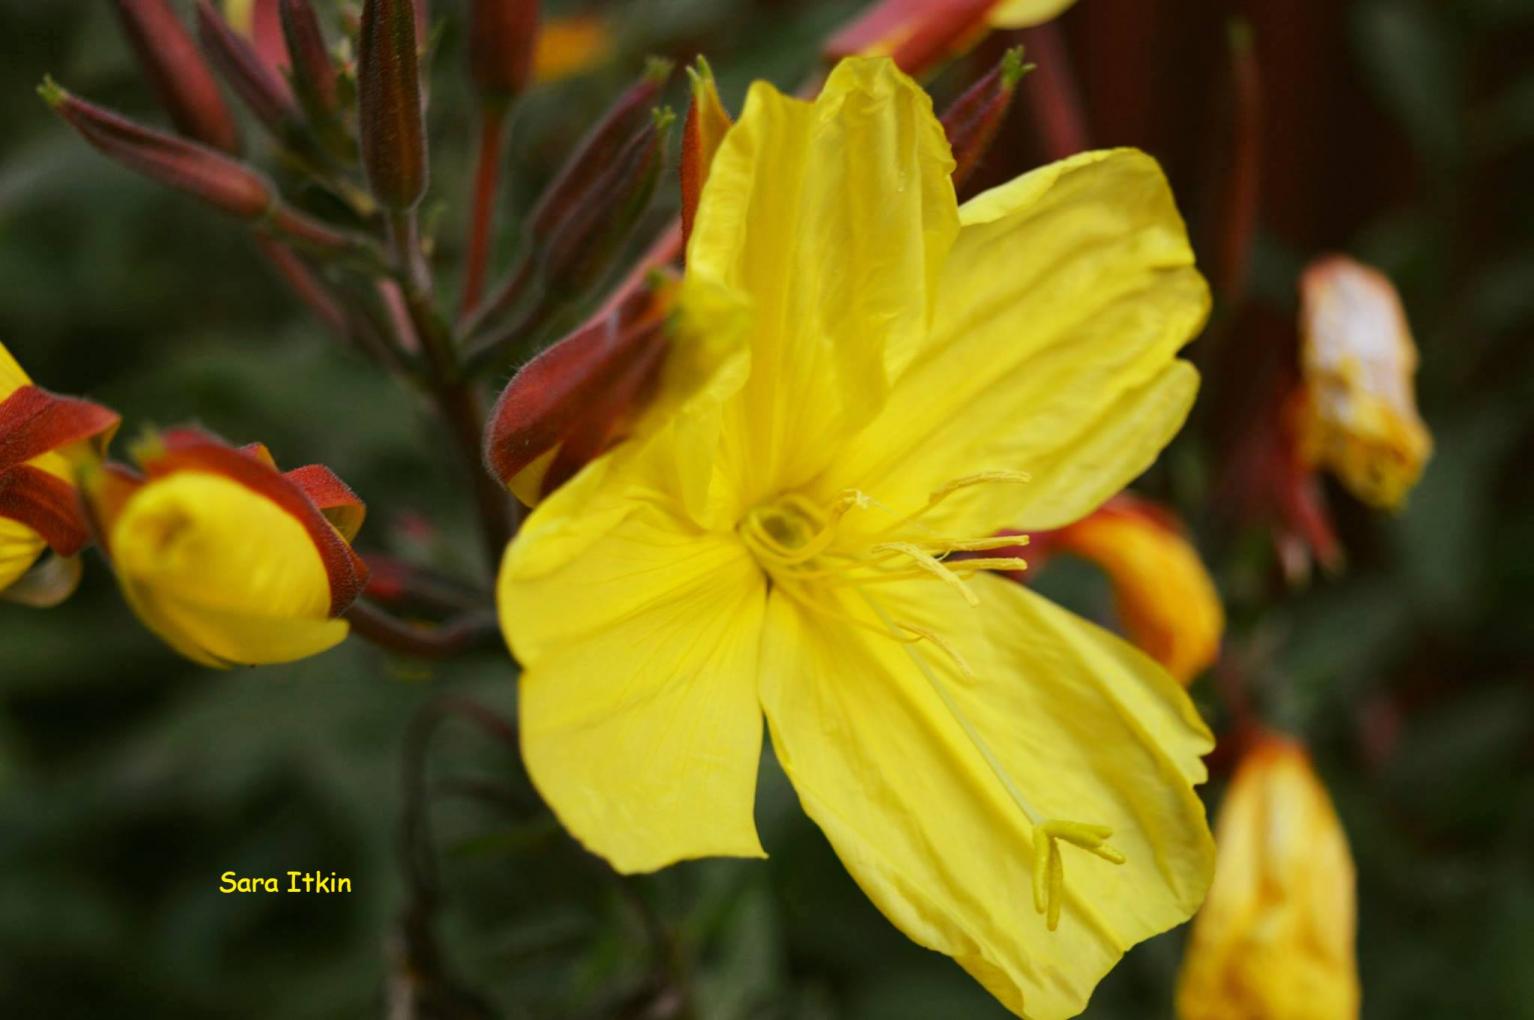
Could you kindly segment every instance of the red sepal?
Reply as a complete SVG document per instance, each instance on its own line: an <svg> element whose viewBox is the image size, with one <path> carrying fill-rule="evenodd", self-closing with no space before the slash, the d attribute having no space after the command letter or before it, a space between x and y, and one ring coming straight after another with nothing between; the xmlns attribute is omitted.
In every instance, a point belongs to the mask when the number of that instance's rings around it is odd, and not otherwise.
<svg viewBox="0 0 1534 1020"><path fill-rule="evenodd" d="M367 566L300 486L262 460L258 453L242 451L199 429L178 427L161 435L163 450L142 465L150 479L161 478L182 470L198 470L222 475L269 499L291 515L303 526L318 550L330 582L332 616L338 616L356 599L366 585Z"/></svg>
<svg viewBox="0 0 1534 1020"><path fill-rule="evenodd" d="M285 477L300 489L348 541L355 537L365 520L366 510L364 502L328 467L316 464L298 468L285 473Z"/></svg>
<svg viewBox="0 0 1534 1020"><path fill-rule="evenodd" d="M60 556L74 556L89 543L90 534L81 515L73 486L58 477L31 465L22 464L0 473L0 517L17 521L40 535L52 550Z"/></svg>
<svg viewBox="0 0 1534 1020"><path fill-rule="evenodd" d="M874 52L888 54L905 73L919 76L960 50L985 27L987 16L999 0L881 0L833 35L825 47L826 55L834 59Z"/></svg>
<svg viewBox="0 0 1534 1020"><path fill-rule="evenodd" d="M567 477L604 448L643 396L663 360L665 303L649 290L639 290L625 298L616 308L556 343L526 365L509 383L493 409L485 441L485 460L493 475L506 483L540 457L563 442L568 448L556 455L555 469Z"/></svg>
<svg viewBox="0 0 1534 1020"><path fill-rule="evenodd" d="M5 471L41 455L73 443L98 438L102 446L119 424L120 418L114 411L88 401L54 395L31 384L17 389L0 404L0 471Z"/></svg>

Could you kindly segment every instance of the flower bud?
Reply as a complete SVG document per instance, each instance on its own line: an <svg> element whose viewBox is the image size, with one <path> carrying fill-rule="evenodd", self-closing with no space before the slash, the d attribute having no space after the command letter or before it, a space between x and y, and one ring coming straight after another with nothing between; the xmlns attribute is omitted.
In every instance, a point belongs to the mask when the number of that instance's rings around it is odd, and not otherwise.
<svg viewBox="0 0 1534 1020"><path fill-rule="evenodd" d="M72 558L89 542L89 531L78 507L70 459L83 444L99 456L120 421L115 412L86 401L57 396L35 387L5 347L0 343L0 596L39 605L53 605L71 592L78 577L78 570L49 575L37 563L50 548L57 558ZM61 585L39 583L50 577L65 582Z"/></svg>
<svg viewBox="0 0 1534 1020"><path fill-rule="evenodd" d="M358 62L359 122L363 166L373 195L386 207L396 210L412 209L424 193L428 174L416 39L416 6L409 0L366 0L362 15Z"/></svg>
<svg viewBox="0 0 1534 1020"><path fill-rule="evenodd" d="M199 35L204 49L225 80L255 116L276 136L284 137L291 133L298 119L296 103L289 87L278 71L264 60L252 43L233 28L208 0L196 0Z"/></svg>
<svg viewBox="0 0 1534 1020"><path fill-rule="evenodd" d="M891 57L901 69L912 75L926 74L947 59L968 49L993 27L1010 28L1028 27L1050 20L1072 4L1075 0L880 0L834 34L825 46L825 55L832 60L855 55Z"/></svg>
<svg viewBox="0 0 1534 1020"><path fill-rule="evenodd" d="M1167 509L1125 492L1084 519L1057 531L1034 536L1032 547L1036 558L1042 550L1067 552L1095 563L1106 573L1112 585L1116 612L1127 639L1160 663L1185 686L1216 660L1224 627L1224 611L1216 586L1179 521Z"/></svg>
<svg viewBox="0 0 1534 1020"><path fill-rule="evenodd" d="M955 189L961 189L988 152L999 128L1010 109L1018 82L1034 67L1023 62L1021 46L1007 50L1001 62L957 99L942 116L942 123L956 162L952 177Z"/></svg>
<svg viewBox="0 0 1534 1020"><path fill-rule="evenodd" d="M323 134L335 134L339 132L340 101L337 70L325 42L323 31L311 0L281 0L279 10L282 32L291 61L293 85L312 125Z"/></svg>
<svg viewBox="0 0 1534 1020"><path fill-rule="evenodd" d="M1416 409L1414 380L1418 356L1398 294L1388 278L1376 270L1344 256L1328 256L1312 262L1301 277L1301 365L1307 399L1298 417L1298 436L1302 456L1309 465L1329 467L1358 499L1378 507L1397 508L1420 476L1431 451L1431 438Z"/></svg>
<svg viewBox="0 0 1534 1020"><path fill-rule="evenodd" d="M1355 873L1345 834L1304 749L1290 739L1263 733L1241 762L1221 805L1215 836L1218 855L1213 882L1194 924L1179 976L1176 1003L1179 1020L1225 1020L1242 1017L1288 1020L1353 1020L1358 1016L1360 995L1355 952Z"/></svg>
<svg viewBox="0 0 1534 1020"><path fill-rule="evenodd" d="M279 76L288 72L289 56L282 28L278 6L279 0L222 0L224 18L239 34L249 41L255 52L265 66Z"/></svg>
<svg viewBox="0 0 1534 1020"><path fill-rule="evenodd" d="M122 26L163 106L169 114L179 133L214 148L233 153L239 150L239 137L236 124L220 92L216 81L195 42L171 9L168 0L114 0Z"/></svg>
<svg viewBox="0 0 1534 1020"><path fill-rule="evenodd" d="M596 318L542 352L517 373L504 390L492 412L485 439L485 459L490 472L506 484L525 505L533 506L619 438L653 389L666 355L665 319L671 303L669 284L658 291L642 287L611 311Z"/></svg>
<svg viewBox="0 0 1534 1020"><path fill-rule="evenodd" d="M315 465L282 475L263 446L237 449L195 429L178 429L144 440L135 454L143 474L101 470L86 482L86 494L125 598L148 628L183 656L212 667L288 662L323 652L346 638L349 624L339 618L366 585L366 567L349 545L364 517L363 503L327 469Z"/></svg>
<svg viewBox="0 0 1534 1020"><path fill-rule="evenodd" d="M48 79L39 88L39 95L98 151L140 174L195 197L237 218L263 224L286 238L315 249L338 250L351 245L345 236L281 203L270 181L257 170L211 148L140 125L111 111L80 99Z"/></svg>
<svg viewBox="0 0 1534 1020"><path fill-rule="evenodd" d="M680 175L682 199L681 216L684 247L691 234L692 226L713 159L732 122L720 99L711 67L701 55L693 68L688 68L692 97L683 129Z"/></svg>
<svg viewBox="0 0 1534 1020"><path fill-rule="evenodd" d="M533 72L534 55L538 46L539 0L471 0L470 41L471 74L476 88L486 97L504 99L518 95L527 87Z"/></svg>
<svg viewBox="0 0 1534 1020"><path fill-rule="evenodd" d="M641 78L622 95L596 126L592 128L540 197L530 215L530 230L534 244L546 244L564 220L589 203L594 187L604 175L609 173L622 152L636 136L642 136L652 125L652 108L670 74L671 64L663 61L652 61Z"/></svg>

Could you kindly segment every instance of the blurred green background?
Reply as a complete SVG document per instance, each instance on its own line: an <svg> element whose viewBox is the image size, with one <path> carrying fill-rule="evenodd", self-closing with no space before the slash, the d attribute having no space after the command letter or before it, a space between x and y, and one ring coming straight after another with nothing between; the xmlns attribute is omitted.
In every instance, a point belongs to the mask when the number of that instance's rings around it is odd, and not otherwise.
<svg viewBox="0 0 1534 1020"><path fill-rule="evenodd" d="M1206 528L1214 443L1190 431L1147 484L1198 523L1232 620L1227 642L1248 662L1269 718L1306 736L1336 801L1358 861L1364 1015L1369 1018L1534 1017L1534 189L1534 4L1526 0L1300 0L1285 4L1084 0L1064 21L1098 144L1139 143L1164 158L1199 242L1219 229L1205 201L1227 167L1214 125L1227 90L1222 44L1233 12L1252 18L1265 86L1263 208L1251 291L1272 310L1292 314L1295 269L1321 250L1343 249L1385 268L1400 284L1422 352L1419 400L1438 447L1421 484L1399 516L1373 515L1330 486L1350 564L1345 574L1287 592L1261 534ZM516 672L498 653L427 670L355 643L300 665L216 675L179 661L139 627L94 559L81 592L57 611L0 607L0 1015L14 1017L341 1017L379 1015L398 980L409 894L399 852L405 732L425 702L449 691L511 716ZM474 579L475 540L457 467L432 421L403 388L333 342L275 280L241 228L107 163L51 116L32 90L46 72L82 95L162 123L103 0L0 1L0 336L42 386L93 397L124 412L126 438L145 425L197 421L237 442L264 440L284 464L329 463L370 502L363 546L417 556ZM455 717L431 741L430 774L484 781L433 795L440 892L431 917L443 984L498 1016L642 1016L658 978L683 974L704 1018L918 1018L1004 1015L956 966L905 941L858 892L769 760L757 810L769 862L694 862L626 886L577 851L534 803L511 748ZM818 41L859 5L811 0L640 0L606 4L622 43L610 66L533 93L516 121L511 192L519 209L649 51L710 54L731 105L754 75L791 87L815 66ZM461 234L472 112L461 67L463 2L435 1L441 35L431 112L441 265L451 267ZM1096 993L1088 1017L1168 1017L1182 931L1137 947ZM351 896L219 896L219 873L272 874L294 868L350 875ZM1063 563L1042 585L1085 615L1108 619L1106 584L1089 570ZM1021 103L984 172L995 181L1037 164L1040 155ZM933 83L942 98L973 77L1007 40L993 40ZM1224 716L1205 680L1194 691L1213 721ZM1236 319L1220 343L1250 342Z"/></svg>

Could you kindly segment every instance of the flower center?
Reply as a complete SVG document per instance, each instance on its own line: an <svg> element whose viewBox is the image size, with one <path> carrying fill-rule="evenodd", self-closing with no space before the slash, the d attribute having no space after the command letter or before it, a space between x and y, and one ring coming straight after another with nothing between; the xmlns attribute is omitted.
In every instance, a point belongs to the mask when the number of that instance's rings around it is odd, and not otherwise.
<svg viewBox="0 0 1534 1020"><path fill-rule="evenodd" d="M964 730L1030 826L1034 848L1034 903L1052 932L1058 924L1064 892L1063 865L1059 844L1066 842L1111 863L1122 864L1124 857L1105 843L1112 833L1107 827L1051 818L1035 808L967 717L947 685L952 681L923 656L918 644L934 648L967 685L977 677L958 649L941 635L895 617L878 591L879 584L922 579L940 581L972 607L980 604L968 581L981 571L1026 569L1026 561L1012 554L1028 537L1012 534L964 538L939 535L924 525L921 519L952 494L975 485L1026 481L1028 477L1008 472L993 472L954 480L932 493L924 507L901 516L863 492L848 489L829 506L821 506L799 494L787 494L752 509L741 518L736 532L774 585L803 608L901 643L946 710ZM843 520L853 511L885 512L891 521L871 538L865 532L856 538L840 533Z"/></svg>

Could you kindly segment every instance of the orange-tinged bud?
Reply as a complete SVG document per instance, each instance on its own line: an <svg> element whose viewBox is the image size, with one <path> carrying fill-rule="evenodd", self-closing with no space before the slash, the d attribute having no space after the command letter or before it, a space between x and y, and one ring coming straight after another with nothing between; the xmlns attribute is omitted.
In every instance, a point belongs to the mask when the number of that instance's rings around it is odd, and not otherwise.
<svg viewBox="0 0 1534 1020"><path fill-rule="evenodd" d="M992 27L1009 28L1029 27L1048 21L1069 7L1075 0L879 0L833 35L824 49L827 56L834 60L853 55L889 56L907 73L920 76L977 43Z"/></svg>
<svg viewBox="0 0 1534 1020"><path fill-rule="evenodd" d="M590 14L551 18L544 21L537 35L532 72L534 80L541 83L553 82L582 72L597 66L610 57L615 48L613 33L607 22L601 17Z"/></svg>
<svg viewBox="0 0 1534 1020"><path fill-rule="evenodd" d="M714 156L731 126L732 121L719 96L712 70L706 59L700 56L695 66L688 69L692 96L683 130L680 173L682 199L681 216L684 247L691 233L692 226Z"/></svg>
<svg viewBox="0 0 1534 1020"><path fill-rule="evenodd" d="M363 164L372 193L385 206L398 211L412 208L425 193L428 172L417 43L417 8L410 0L366 0L362 15L358 58L359 125Z"/></svg>
<svg viewBox="0 0 1534 1020"><path fill-rule="evenodd" d="M1353 1020L1358 1016L1360 995L1355 954L1355 874L1347 840L1331 803L1303 748L1288 738L1264 733L1244 757L1227 792L1216 825L1217 862L1213 883L1195 921L1179 978L1176 1000L1179 1020Z"/></svg>
<svg viewBox="0 0 1534 1020"><path fill-rule="evenodd" d="M942 123L953 153L956 166L951 176L956 189L961 189L989 150L1000 126L1010 109L1018 83L1034 66L1023 63L1023 51L1020 46L1007 51L1001 62L957 99L942 116Z"/></svg>
<svg viewBox="0 0 1534 1020"><path fill-rule="evenodd" d="M531 81L538 42L539 0L472 0L470 15L470 67L475 86L486 96L504 98L520 94Z"/></svg>
<svg viewBox="0 0 1534 1020"><path fill-rule="evenodd" d="M214 148L235 153L239 148L238 130L213 76L194 40L171 9L168 0L114 0L123 28L160 100L180 133Z"/></svg>
<svg viewBox="0 0 1534 1020"><path fill-rule="evenodd" d="M258 171L218 150L140 125L109 110L76 97L49 79L39 87L39 95L98 151L138 173L197 198L240 219L267 226L282 237L314 249L335 250L351 246L351 239L282 203L270 181Z"/></svg>
<svg viewBox="0 0 1534 1020"><path fill-rule="evenodd" d="M1083 520L1058 531L1034 537L1035 555L1047 549L1068 552L1090 560L1103 569L1112 584L1117 614L1128 638L1186 685L1216 660L1224 627L1224 609L1213 581L1180 522L1165 508L1125 492Z"/></svg>
<svg viewBox="0 0 1534 1020"><path fill-rule="evenodd" d="M1431 438L1416 409L1415 380L1418 356L1398 293L1383 273L1344 256L1332 255L1311 262L1301 278L1301 364L1307 399L1298 419L1300 450L1308 464L1326 466L1361 500L1378 507L1397 508L1418 479L1431 452Z"/></svg>
<svg viewBox="0 0 1534 1020"><path fill-rule="evenodd" d="M78 578L78 569L50 570L38 561L50 549L58 560L72 559L89 541L89 532L76 498L71 458L83 451L85 456L100 456L120 420L113 411L86 401L57 396L34 386L5 347L0 343L0 596L37 605L53 605L71 593Z"/></svg>
<svg viewBox="0 0 1534 1020"><path fill-rule="evenodd" d="M225 80L250 110L271 132L280 137L290 134L298 119L296 101L286 81L275 67L266 62L251 41L234 29L208 0L197 0L196 12L200 39L204 49Z"/></svg>
<svg viewBox="0 0 1534 1020"><path fill-rule="evenodd" d="M220 668L292 661L325 651L345 638L349 625L339 618L366 586L367 568L349 546L365 513L358 498L326 468L313 466L281 474L263 446L237 449L194 429L177 429L144 440L136 452L142 475L117 467L96 472L85 481L87 500L126 599L143 622L177 652L201 664Z"/></svg>
<svg viewBox="0 0 1534 1020"><path fill-rule="evenodd" d="M621 438L653 391L664 364L667 348L665 321L672 297L669 283L656 290L640 288L611 311L598 316L533 359L509 382L492 412L485 438L485 460L491 473L502 480L524 504L532 506Z"/></svg>

